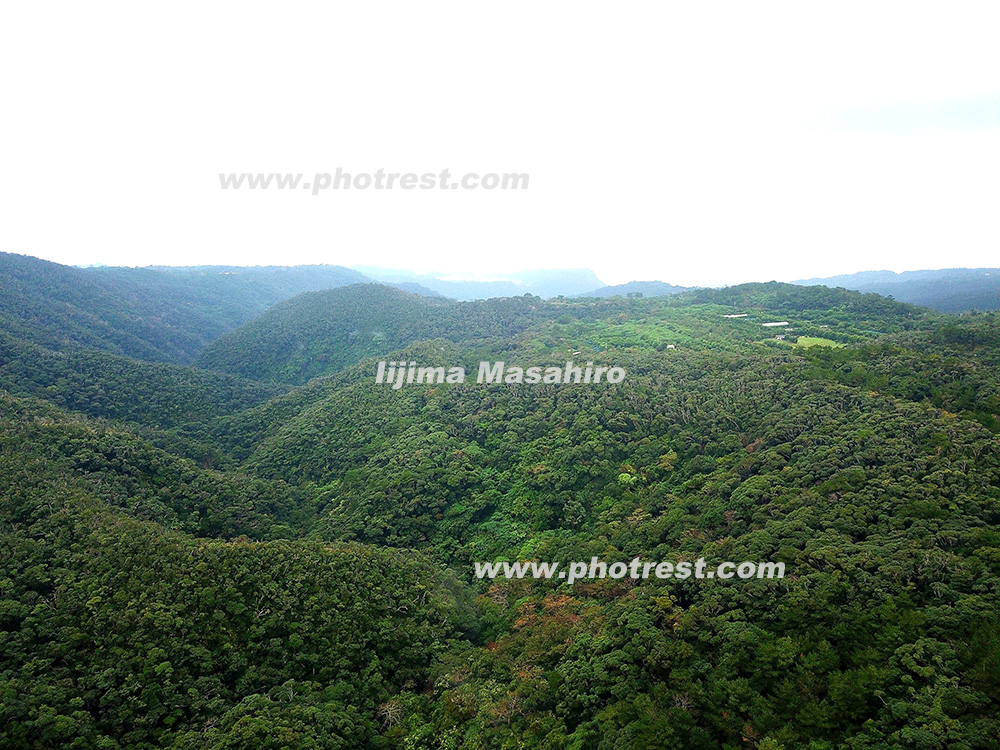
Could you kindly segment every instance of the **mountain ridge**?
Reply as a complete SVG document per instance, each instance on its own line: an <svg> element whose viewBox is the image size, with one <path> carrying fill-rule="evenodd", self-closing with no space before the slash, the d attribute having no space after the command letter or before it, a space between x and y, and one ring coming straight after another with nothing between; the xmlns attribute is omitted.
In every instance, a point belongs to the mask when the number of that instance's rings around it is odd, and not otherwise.
<svg viewBox="0 0 1000 750"><path fill-rule="evenodd" d="M1000 310L1000 268L950 268L897 272L884 270L860 272L836 276L793 281L792 284L837 286L858 291L879 293L902 301L933 308L945 312L953 313L974 310Z"/></svg>

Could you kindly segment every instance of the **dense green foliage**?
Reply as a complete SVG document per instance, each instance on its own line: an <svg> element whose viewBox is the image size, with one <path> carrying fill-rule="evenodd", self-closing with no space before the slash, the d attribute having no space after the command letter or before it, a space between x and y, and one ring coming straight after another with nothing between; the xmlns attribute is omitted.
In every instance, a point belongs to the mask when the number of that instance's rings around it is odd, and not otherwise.
<svg viewBox="0 0 1000 750"><path fill-rule="evenodd" d="M577 345L593 352L611 346L649 345L657 334L664 345L680 343L710 346L715 342L754 341L761 339L760 319L728 320L721 316L735 309L762 313L795 313L799 333L831 332L858 342L880 332L872 329L877 323L892 331L904 330L924 318L924 311L875 296L822 288L807 291L791 285L758 284L723 290L699 290L665 300L632 298L545 301L532 296L462 302L424 297L379 285L358 285L302 295L269 309L265 314L209 345L198 362L201 366L257 380L301 384L314 377L335 373L368 357L382 356L421 340L441 338L487 353L505 345L506 340L530 329L538 348L548 352L558 348L550 334L570 336L565 348L571 353ZM547 322L564 327L533 327Z"/></svg>
<svg viewBox="0 0 1000 750"><path fill-rule="evenodd" d="M654 298L565 299L513 298L459 304L366 285L300 296L278 306L206 349L201 362L231 374L144 362L0 331L0 747L463 748L786 750L993 750L1000 728L1000 316L942 316L873 295L773 283ZM487 560L572 561L602 559L775 561L788 569L781 580L478 580L472 563ZM475 384L478 361L560 366L570 359L626 368L621 385ZM377 357L468 368L467 383L390 387L373 383ZM259 381L309 383L279 389Z"/></svg>
<svg viewBox="0 0 1000 750"><path fill-rule="evenodd" d="M26 341L60 351L91 347L140 359L165 362L190 362L208 342L254 317L272 304L307 290L330 288L365 280L361 274L342 267L248 268L205 267L188 269L72 268L25 256L0 253L0 330Z"/></svg>
<svg viewBox="0 0 1000 750"><path fill-rule="evenodd" d="M349 545L204 541L175 535L154 524L121 518L55 478L39 478L37 465L26 466L6 450L0 456L3 477L0 594L0 627L3 631L0 671L0 744L4 747L101 748L356 748L377 746L385 706L398 691L422 685L434 658L449 649L472 614L467 602L436 566L417 556Z"/></svg>
<svg viewBox="0 0 1000 750"><path fill-rule="evenodd" d="M277 394L281 390L223 374L174 365L146 362L92 350L58 353L13 339L0 331L0 387L13 394L34 396L45 399L68 410L81 412L90 416L124 421L160 428L178 427L187 423L200 422L252 407Z"/></svg>
<svg viewBox="0 0 1000 750"><path fill-rule="evenodd" d="M137 518L157 521L160 525L202 536L230 538L242 535L260 539L291 536L307 517L297 491L284 483L267 481L239 472L224 473L208 469L156 447L127 431L81 420L52 409L40 409L37 401L11 398L0 392L0 445L7 454L17 457L22 467L32 466L40 478L73 487Z"/></svg>
<svg viewBox="0 0 1000 750"><path fill-rule="evenodd" d="M302 384L312 377L333 373L370 356L384 355L419 340L442 337L455 341L479 342L483 339L507 337L522 332L554 309L536 297L460 302L421 296L378 284L361 284L333 290L304 294L275 306L259 317L210 345L199 360L201 366L259 380Z"/></svg>

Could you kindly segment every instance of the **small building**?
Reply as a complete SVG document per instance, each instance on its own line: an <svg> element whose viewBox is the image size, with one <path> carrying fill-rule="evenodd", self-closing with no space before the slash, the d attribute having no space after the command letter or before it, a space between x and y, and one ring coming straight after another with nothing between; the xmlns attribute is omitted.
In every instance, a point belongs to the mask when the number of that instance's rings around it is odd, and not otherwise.
<svg viewBox="0 0 1000 750"><path fill-rule="evenodd" d="M784 327L790 325L788 321L780 321L778 322L769 322L761 324L764 327Z"/></svg>

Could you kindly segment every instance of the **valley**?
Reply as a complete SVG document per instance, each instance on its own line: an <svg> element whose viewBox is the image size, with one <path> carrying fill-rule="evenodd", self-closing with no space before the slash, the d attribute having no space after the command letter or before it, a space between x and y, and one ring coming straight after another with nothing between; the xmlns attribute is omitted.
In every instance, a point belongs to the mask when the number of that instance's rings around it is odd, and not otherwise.
<svg viewBox="0 0 1000 750"><path fill-rule="evenodd" d="M0 310L0 746L187 747L555 748L588 747L761 748L994 747L1000 709L1000 320L995 313L946 314L857 291L768 283L647 297L517 297L459 302L365 282L293 295L240 322L179 314L195 291L178 292L170 334L152 299L58 288L47 267L24 264ZM477 562L591 560L759 560L784 565L784 579L479 579ZM619 382L477 382L480 363L543 369L570 361L626 371ZM390 361L469 372L462 382L377 383L378 368ZM768 321L787 322L778 341Z"/></svg>

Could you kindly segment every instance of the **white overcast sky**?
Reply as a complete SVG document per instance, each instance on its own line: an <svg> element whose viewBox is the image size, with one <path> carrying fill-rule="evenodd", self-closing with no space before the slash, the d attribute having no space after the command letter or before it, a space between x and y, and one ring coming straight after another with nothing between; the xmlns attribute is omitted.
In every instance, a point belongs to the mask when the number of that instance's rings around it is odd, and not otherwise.
<svg viewBox="0 0 1000 750"><path fill-rule="evenodd" d="M608 284L644 278L705 286L863 271L1000 265L1000 6L996 3L714 3L464 2L299 3L3 3L0 19L0 248L69 264L147 265L336 263L483 274L538 268L591 268ZM528 172L531 184L526 191L253 191L220 190L219 172L333 172L338 166L349 172Z"/></svg>

